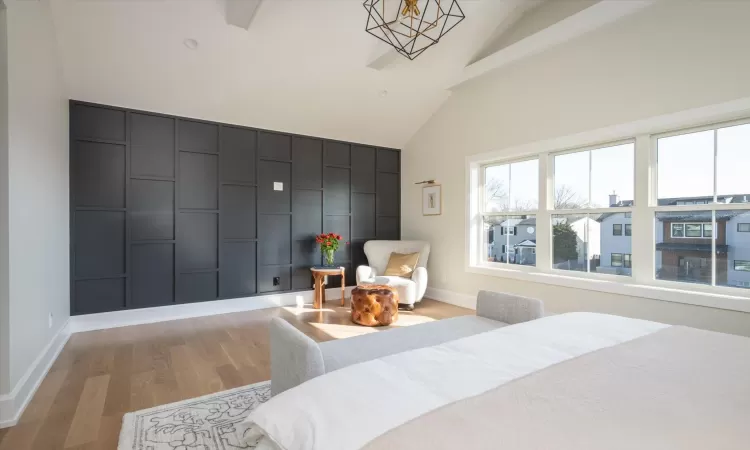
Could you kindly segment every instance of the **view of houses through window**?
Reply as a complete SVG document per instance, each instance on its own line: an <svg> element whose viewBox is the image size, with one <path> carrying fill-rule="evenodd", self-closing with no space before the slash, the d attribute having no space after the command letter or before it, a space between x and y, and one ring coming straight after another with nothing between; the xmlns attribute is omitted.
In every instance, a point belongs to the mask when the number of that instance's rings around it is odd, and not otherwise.
<svg viewBox="0 0 750 450"><path fill-rule="evenodd" d="M554 181L550 206L539 205L539 159L491 165L484 167L484 248L488 262L536 266L537 213L540 208L551 211L551 219L551 268L558 270L632 276L633 260L633 235L632 212L634 208L635 166L635 141L604 147L578 150L548 156ZM739 209L740 204L750 203L750 177L746 174L750 163L750 123L656 137L657 173L653 196L655 279L720 286L750 288L750 209Z"/></svg>

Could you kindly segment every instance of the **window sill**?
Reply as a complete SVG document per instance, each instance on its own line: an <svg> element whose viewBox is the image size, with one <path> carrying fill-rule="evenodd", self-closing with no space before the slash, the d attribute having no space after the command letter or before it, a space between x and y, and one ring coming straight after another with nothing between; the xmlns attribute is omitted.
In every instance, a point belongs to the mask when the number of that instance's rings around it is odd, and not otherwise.
<svg viewBox="0 0 750 450"><path fill-rule="evenodd" d="M750 289L747 296L682 289L675 285L680 283L654 281L654 285L638 284L633 283L631 278L613 275L573 275L541 272L534 267L522 266L518 268L507 268L488 265L474 265L466 267L466 272L483 275L499 277L579 289L652 299L657 300L750 313Z"/></svg>

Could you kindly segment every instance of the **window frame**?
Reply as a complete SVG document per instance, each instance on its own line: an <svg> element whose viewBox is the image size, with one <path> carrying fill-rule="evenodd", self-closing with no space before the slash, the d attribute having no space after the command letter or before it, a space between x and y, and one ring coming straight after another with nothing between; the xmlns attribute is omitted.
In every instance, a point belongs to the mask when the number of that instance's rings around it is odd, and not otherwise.
<svg viewBox="0 0 750 450"><path fill-rule="evenodd" d="M632 224L624 224L624 230L623 228L624 236L627 237L632 237Z"/></svg>
<svg viewBox="0 0 750 450"><path fill-rule="evenodd" d="M750 232L750 223L738 223L737 226L737 232L742 232L740 233L746 232ZM749 229L745 230L741 230L740 227L742 225L746 225L748 226L747 228Z"/></svg>
<svg viewBox="0 0 750 450"><path fill-rule="evenodd" d="M623 254L623 267L626 268L632 269L632 254L628 253L629 254Z"/></svg>
<svg viewBox="0 0 750 450"><path fill-rule="evenodd" d="M624 232L624 229L623 224L613 224L612 233L613 236L623 236ZM616 227L619 227L619 232L616 231Z"/></svg>
<svg viewBox="0 0 750 450"><path fill-rule="evenodd" d="M670 222L670 238L675 239L712 239L712 236L706 236L706 232L705 229L707 225L713 227L713 223L709 222ZM700 236L687 236L687 227L690 225L694 226L696 225L700 227ZM683 236L675 236L674 231L674 226L683 226Z"/></svg>
<svg viewBox="0 0 750 450"><path fill-rule="evenodd" d="M733 259L733 270L736 271L746 272L750 272L750 260L739 260L735 259L734 261ZM747 264L748 268L746 269L737 269L737 262L739 262Z"/></svg>
<svg viewBox="0 0 750 450"><path fill-rule="evenodd" d="M578 133L466 156L466 188L467 198L465 220L465 270L470 273L580 289L647 298L672 302L750 312L750 291L726 286L708 286L655 279L654 219L656 211L673 211L750 210L750 204L657 205L657 153L656 142L657 138L711 129L750 124L750 98L740 101L683 111ZM480 166L510 163L529 159L539 159L539 210L527 213L536 216L537 227L536 266L496 267L481 260L481 222L479 213L482 196ZM551 268L551 215L578 213L592 214L624 212L632 214L632 232L643 238L633 240L631 257L632 279L608 274L559 271ZM554 170L554 155L611 146L635 141L634 206L627 208L618 207L581 210L553 210Z"/></svg>
<svg viewBox="0 0 750 450"><path fill-rule="evenodd" d="M479 166L479 199L478 211L480 222L483 222L485 217L497 217L514 218L520 216L529 216L537 218L537 213L541 199L537 198L537 209L531 210L486 211L485 184L486 168L496 166L509 165L531 161L538 161L537 165L541 163L538 155L530 155L527 157L497 161L487 162ZM489 261L487 253L487 246L484 242L483 233L480 233L478 253L484 259L483 264L498 267L511 267L518 270L527 270L535 268L535 266L522 265L508 262L496 261ZM500 236L517 236L517 224L511 227L502 226ZM514 232L510 234L505 234L506 228ZM502 254L516 254L505 250ZM509 200L512 187L509 184ZM538 193L538 198L542 195Z"/></svg>

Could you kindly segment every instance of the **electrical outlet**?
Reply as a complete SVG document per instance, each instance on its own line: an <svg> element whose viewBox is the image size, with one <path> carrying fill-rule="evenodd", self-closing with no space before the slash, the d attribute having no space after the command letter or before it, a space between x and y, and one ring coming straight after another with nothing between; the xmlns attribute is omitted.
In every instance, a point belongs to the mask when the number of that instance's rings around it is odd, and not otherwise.
<svg viewBox="0 0 750 450"><path fill-rule="evenodd" d="M50 328L51 329L53 325L53 318L54 318L52 313L49 313L48 318L48 328Z"/></svg>
<svg viewBox="0 0 750 450"><path fill-rule="evenodd" d="M273 286L280 286L280 277L274 277L273 280Z"/></svg>

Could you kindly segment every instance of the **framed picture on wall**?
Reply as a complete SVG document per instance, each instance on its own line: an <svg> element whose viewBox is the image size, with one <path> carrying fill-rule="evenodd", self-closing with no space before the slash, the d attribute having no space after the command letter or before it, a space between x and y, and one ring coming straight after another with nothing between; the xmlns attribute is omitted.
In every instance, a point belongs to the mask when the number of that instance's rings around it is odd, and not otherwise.
<svg viewBox="0 0 750 450"><path fill-rule="evenodd" d="M434 215L438 215L442 214L442 198L441 185L437 184L431 184L423 187L423 192L422 199L423 203L422 207L423 211L423 215L427 216Z"/></svg>

